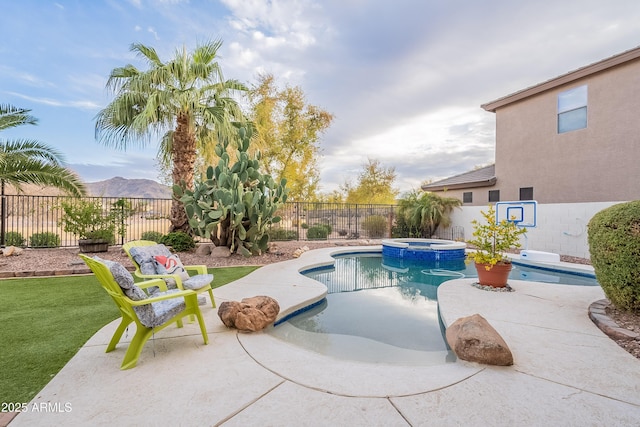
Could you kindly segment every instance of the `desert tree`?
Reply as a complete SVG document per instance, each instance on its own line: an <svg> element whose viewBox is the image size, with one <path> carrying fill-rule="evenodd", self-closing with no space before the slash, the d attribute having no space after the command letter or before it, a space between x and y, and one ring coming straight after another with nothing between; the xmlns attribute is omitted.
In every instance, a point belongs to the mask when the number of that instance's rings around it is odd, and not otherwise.
<svg viewBox="0 0 640 427"><path fill-rule="evenodd" d="M308 103L301 87L278 87L275 77L271 74L258 75L258 81L249 91L250 107L249 115L255 127L255 131L252 145L262 153L264 171L278 181L286 178L290 201L309 201L317 199L319 180L318 166L320 137L330 125L333 119L333 115L319 107Z"/></svg>

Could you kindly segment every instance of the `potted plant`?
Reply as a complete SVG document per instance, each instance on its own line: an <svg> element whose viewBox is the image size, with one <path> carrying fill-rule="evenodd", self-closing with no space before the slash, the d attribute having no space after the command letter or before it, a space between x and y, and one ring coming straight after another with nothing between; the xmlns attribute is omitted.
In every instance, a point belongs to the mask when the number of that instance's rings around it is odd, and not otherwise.
<svg viewBox="0 0 640 427"><path fill-rule="evenodd" d="M505 287L512 267L511 261L505 253L510 249L519 248L521 245L519 239L522 234L526 233L526 228L517 226L515 222L504 219L498 223L493 206L489 206L488 211L480 211L485 221L482 223L476 220L471 221L474 227L473 238L467 242L475 247L477 251L468 253L467 260L474 261L477 270L479 283L484 286Z"/></svg>
<svg viewBox="0 0 640 427"><path fill-rule="evenodd" d="M109 245L115 243L116 219L113 211L103 209L102 202L98 199L76 199L68 201L64 201L60 204L64 213L61 222L64 231L72 233L78 237L78 243L81 252L85 253L92 252L106 252Z"/></svg>

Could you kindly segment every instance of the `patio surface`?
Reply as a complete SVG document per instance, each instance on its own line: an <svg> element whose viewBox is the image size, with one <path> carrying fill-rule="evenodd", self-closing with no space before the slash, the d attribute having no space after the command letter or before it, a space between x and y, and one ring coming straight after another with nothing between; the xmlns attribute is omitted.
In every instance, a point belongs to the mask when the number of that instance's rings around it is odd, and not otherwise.
<svg viewBox="0 0 640 427"><path fill-rule="evenodd" d="M264 426L448 426L452 425L531 426L623 426L640 425L640 361L623 350L595 326L587 315L589 304L604 297L601 288L509 281L516 293L487 292L470 286L473 278L445 282L438 290L439 305L445 326L461 317L479 313L501 334L514 354L514 366L493 367L460 361L439 366L398 366L341 361L298 348L264 333L244 334L225 328L211 306L202 306L210 341L209 345L203 345L197 324L187 324L181 329L168 327L146 344L136 368L124 372L119 369L127 344L120 343L114 352L104 353L118 320L98 331L28 406L42 411L20 413L9 426L185 425ZM217 303L258 295L268 295L277 299L281 307L280 318L325 296L325 286L298 274L299 269L331 262L330 253L381 250L369 247L327 248L308 252L298 259L265 266L236 282L214 290Z"/></svg>

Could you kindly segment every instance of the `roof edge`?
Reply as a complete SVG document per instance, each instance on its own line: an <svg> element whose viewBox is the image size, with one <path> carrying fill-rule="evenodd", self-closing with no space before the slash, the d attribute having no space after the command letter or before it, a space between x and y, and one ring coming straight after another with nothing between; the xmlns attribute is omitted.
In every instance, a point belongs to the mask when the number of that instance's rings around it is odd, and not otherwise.
<svg viewBox="0 0 640 427"><path fill-rule="evenodd" d="M446 185L437 185L431 186L428 184L421 187L423 191L442 191L460 189L474 188L483 187L493 186L497 181L497 177L493 177L487 180L454 184Z"/></svg>
<svg viewBox="0 0 640 427"><path fill-rule="evenodd" d="M497 109L504 106L554 88L577 80L627 62L640 58L640 46L634 48L583 67L577 69L541 83L524 89L481 105L484 110L495 113Z"/></svg>

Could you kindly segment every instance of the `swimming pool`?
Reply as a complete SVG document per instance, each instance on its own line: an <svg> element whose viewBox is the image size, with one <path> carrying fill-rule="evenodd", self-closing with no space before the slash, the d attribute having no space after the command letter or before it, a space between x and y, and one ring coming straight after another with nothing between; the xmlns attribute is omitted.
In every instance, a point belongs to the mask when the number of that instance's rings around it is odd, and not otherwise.
<svg viewBox="0 0 640 427"><path fill-rule="evenodd" d="M427 262L386 257L379 252L346 254L335 257L335 264L303 271L305 275L319 281L327 286L328 295L321 303L272 328L268 333L283 340L327 356L364 362L412 365L433 365L453 362L457 360L444 341L444 328L440 321L437 302L437 287L445 281L465 277L476 277L475 267L460 260ZM596 278L584 273L565 273L515 264L510 278L515 279L587 286L597 286Z"/></svg>

